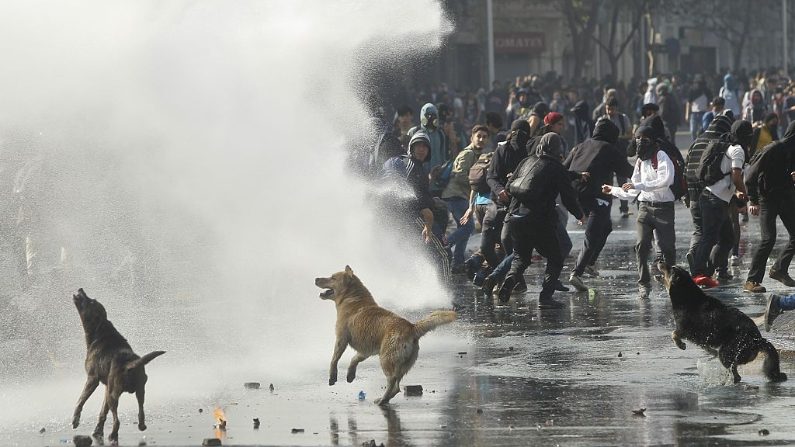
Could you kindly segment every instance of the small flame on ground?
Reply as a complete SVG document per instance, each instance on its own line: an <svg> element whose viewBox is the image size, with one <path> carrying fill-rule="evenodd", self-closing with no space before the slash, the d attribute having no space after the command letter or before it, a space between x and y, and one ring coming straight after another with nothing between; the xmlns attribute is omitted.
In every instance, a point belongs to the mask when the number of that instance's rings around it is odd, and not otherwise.
<svg viewBox="0 0 795 447"><path fill-rule="evenodd" d="M214 428L215 428L215 437L220 439L225 436L227 421L226 416L221 408L216 408L214 411L214 418L216 419L217 423Z"/></svg>

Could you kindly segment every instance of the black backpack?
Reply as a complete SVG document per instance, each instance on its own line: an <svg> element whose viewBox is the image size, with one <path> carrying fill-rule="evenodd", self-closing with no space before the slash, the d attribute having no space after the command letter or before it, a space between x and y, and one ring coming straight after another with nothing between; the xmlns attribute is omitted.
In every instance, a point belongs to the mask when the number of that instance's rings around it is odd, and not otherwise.
<svg viewBox="0 0 795 447"><path fill-rule="evenodd" d="M713 185L731 173L731 171L727 172L723 172L721 168L721 164L724 157L729 146L729 143L721 140L716 140L709 143L702 154L699 162L698 171L698 178L707 186Z"/></svg>
<svg viewBox="0 0 795 447"><path fill-rule="evenodd" d="M487 177L489 165L494 153L494 151L486 154L481 154L469 170L468 177L470 187L478 193L485 194L490 192L491 190L487 182Z"/></svg>

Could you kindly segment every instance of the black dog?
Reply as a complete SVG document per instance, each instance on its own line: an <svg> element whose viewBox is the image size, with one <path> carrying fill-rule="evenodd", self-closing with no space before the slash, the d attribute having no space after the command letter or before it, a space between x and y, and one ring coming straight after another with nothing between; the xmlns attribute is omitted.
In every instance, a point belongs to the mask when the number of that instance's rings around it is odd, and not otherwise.
<svg viewBox="0 0 795 447"><path fill-rule="evenodd" d="M98 437L102 437L108 410L112 411L113 419L113 428L109 437L110 441L117 441L120 423L117 414L119 398L123 392L136 393L139 410L139 419L138 428L142 431L146 429L143 407L147 377L144 367L148 362L164 353L164 351L155 351L140 357L134 353L126 339L119 333L108 319L104 307L97 301L88 297L81 288L72 297L79 314L84 328L87 346L85 365L87 380L74 412L72 426L77 429L83 405L101 382L106 385L104 401L97 425L93 434Z"/></svg>
<svg viewBox="0 0 795 447"><path fill-rule="evenodd" d="M731 370L735 384L741 380L736 367L754 360L760 351L765 352L766 356L762 370L769 380L776 382L786 381L787 375L780 371L778 353L774 346L762 336L756 324L747 316L736 308L728 307L717 299L706 294L695 284L688 272L679 267L668 267L661 263L658 267L664 274L664 283L668 291L672 305L676 327L671 336L676 346L683 350L687 347L681 339L687 339L718 357L723 366Z"/></svg>

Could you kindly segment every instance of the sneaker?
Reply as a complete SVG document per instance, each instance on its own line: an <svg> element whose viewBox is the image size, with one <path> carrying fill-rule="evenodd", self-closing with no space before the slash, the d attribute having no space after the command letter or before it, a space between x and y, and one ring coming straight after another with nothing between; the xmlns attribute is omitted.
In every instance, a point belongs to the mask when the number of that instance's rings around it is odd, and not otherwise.
<svg viewBox="0 0 795 447"><path fill-rule="evenodd" d="M704 275L698 275L692 278L697 285L706 289L713 288L719 286L719 282L711 277Z"/></svg>
<svg viewBox="0 0 795 447"><path fill-rule="evenodd" d="M620 212L621 218L629 218L629 216L633 213L631 213L627 210L625 210Z"/></svg>
<svg viewBox="0 0 795 447"><path fill-rule="evenodd" d="M649 284L640 284L639 287L639 291L640 299L644 300L649 299L651 291L651 285Z"/></svg>
<svg viewBox="0 0 795 447"><path fill-rule="evenodd" d="M482 269L483 259L482 255L474 254L463 263L466 265L467 271L467 276L472 277Z"/></svg>
<svg viewBox="0 0 795 447"><path fill-rule="evenodd" d="M580 276L578 276L574 274L572 274L569 279L569 283L578 291L583 292L588 291L588 287L584 284Z"/></svg>
<svg viewBox="0 0 795 447"><path fill-rule="evenodd" d="M486 269L481 269L481 270L474 274L473 276L473 280L472 281L475 286L481 287L483 286L485 282L485 278L487 277L488 273Z"/></svg>
<svg viewBox="0 0 795 447"><path fill-rule="evenodd" d="M600 276L600 275L599 271L595 268L595 266L590 265L585 267L584 272L586 274L587 274L592 277L596 277Z"/></svg>
<svg viewBox="0 0 795 447"><path fill-rule="evenodd" d="M766 292L766 288L759 283L758 282L750 281L746 281L744 287L744 291L752 293L764 293Z"/></svg>
<svg viewBox="0 0 795 447"><path fill-rule="evenodd" d="M768 299L764 316L764 323L765 331L769 331L772 324L776 317L782 313L782 311L779 305L780 300L780 296L775 294L771 294Z"/></svg>
<svg viewBox="0 0 795 447"><path fill-rule="evenodd" d="M496 279L492 276L487 276L484 280L481 289L482 293L488 296L492 296L494 292L494 288L496 287L497 283Z"/></svg>
<svg viewBox="0 0 795 447"><path fill-rule="evenodd" d="M726 270L722 270L720 271L719 271L717 276L719 280L724 281L728 281L732 279L733 279L733 275L732 275Z"/></svg>
<svg viewBox="0 0 795 447"><path fill-rule="evenodd" d="M777 271L771 268L769 272L769 277L780 282L789 287L795 287L795 280L793 280L787 272L783 271Z"/></svg>
<svg viewBox="0 0 795 447"><path fill-rule="evenodd" d="M739 266L741 265L741 261L740 257L736 255L732 255L729 261L731 266Z"/></svg>
<svg viewBox="0 0 795 447"><path fill-rule="evenodd" d="M527 291L527 286L526 282L522 281L518 282L517 282L512 291L514 293L522 293Z"/></svg>
<svg viewBox="0 0 795 447"><path fill-rule="evenodd" d="M499 302L503 304L507 303L510 299L511 292L514 288L516 284L514 277L508 276L505 280L502 286L498 292L498 296Z"/></svg>
<svg viewBox="0 0 795 447"><path fill-rule="evenodd" d="M551 298L545 299L539 299L538 303L538 307L544 309L558 309L566 307L564 304L557 301Z"/></svg>
<svg viewBox="0 0 795 447"><path fill-rule="evenodd" d="M563 284L560 280L557 280L554 286L554 291L568 292L571 290Z"/></svg>

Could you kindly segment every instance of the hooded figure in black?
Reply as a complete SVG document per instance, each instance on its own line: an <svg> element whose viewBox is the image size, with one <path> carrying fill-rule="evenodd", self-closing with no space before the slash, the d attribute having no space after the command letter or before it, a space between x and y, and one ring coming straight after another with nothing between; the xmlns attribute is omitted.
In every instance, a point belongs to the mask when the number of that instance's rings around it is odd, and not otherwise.
<svg viewBox="0 0 795 447"><path fill-rule="evenodd" d="M499 293L500 302L507 302L513 289L531 262L533 249L548 259L541 293L539 299L539 306L560 307L563 305L551 299L564 264L556 229L559 224L555 210L556 199L559 194L566 208L580 221L583 216L576 194L571 185L569 174L561 162L562 141L559 135L549 132L541 138L537 146L536 159L528 157L517 168L511 181L510 189L518 194L511 198L509 210L510 234L513 241L514 255L510 271Z"/></svg>
<svg viewBox="0 0 795 447"><path fill-rule="evenodd" d="M788 269L795 253L795 187L793 181L795 177L795 121L789 125L783 138L770 144L753 162L744 174L750 203L749 210L751 214L760 216L761 242L754 252L747 281L762 283L767 262L776 240L776 218L779 217L789 233L789 243L780 254L770 270L770 277L780 281L789 287L795 286L795 281L788 275Z"/></svg>
<svg viewBox="0 0 795 447"><path fill-rule="evenodd" d="M510 134L505 142L498 144L489 166L487 177L487 182L492 191L491 198L494 204L488 208L484 218L484 224L490 231L494 231L500 234L500 239L506 254L512 253L513 247L510 235L510 223L506 222L507 208L511 201L511 197L506 187L508 180L508 175L513 173L521 161L528 156L526 146L530 136L530 126L527 120L519 119L512 122ZM488 294L492 292L494 285L501 281L511 260L507 256L503 261L487 279L484 285L483 291ZM518 282L520 286L526 288L523 279Z"/></svg>
<svg viewBox="0 0 795 447"><path fill-rule="evenodd" d="M580 291L588 290L579 277L587 270L592 276L596 276L595 263L612 229L610 215L612 196L602 192L601 185L611 184L614 175L631 178L634 167L628 163L626 157L615 147L620 130L607 118L602 118L597 121L592 138L574 147L564 163L565 167L570 171L590 173L588 181L574 180L573 185L578 192L580 202L587 216L584 244L570 279L571 284Z"/></svg>
<svg viewBox="0 0 795 447"><path fill-rule="evenodd" d="M594 122L591 120L589 107L586 101L582 100L577 102L571 110L575 118L574 128L575 138L574 144L582 143L592 135L594 128Z"/></svg>

